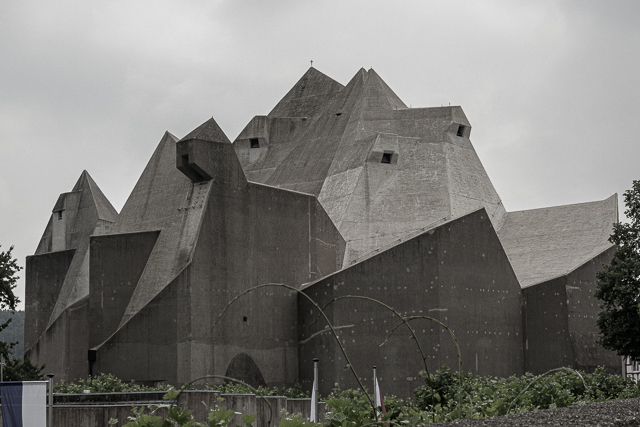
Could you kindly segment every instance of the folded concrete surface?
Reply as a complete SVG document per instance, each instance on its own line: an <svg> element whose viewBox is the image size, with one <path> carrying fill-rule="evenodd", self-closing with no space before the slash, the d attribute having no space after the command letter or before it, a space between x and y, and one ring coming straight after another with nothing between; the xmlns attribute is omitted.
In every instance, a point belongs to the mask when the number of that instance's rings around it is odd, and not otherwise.
<svg viewBox="0 0 640 427"><path fill-rule="evenodd" d="M294 290L269 285L237 298L213 328L230 301L255 286L271 283L291 285L322 305L331 303L326 312L360 377L369 385L374 364L387 393L410 397L424 363L404 326L393 332L400 318L370 300L340 299L350 295L376 299L392 306L401 316L427 316L448 325L458 339L465 373L505 376L563 366L591 369L602 364L618 371L620 359L597 346L595 272L612 257L614 247L606 240L617 215L616 195L602 201L507 213L470 141L472 127L460 107L408 108L375 71L360 69L345 87L311 67L268 115L254 117L232 144L212 117L180 140L166 131L119 215L85 171L72 191L61 195L34 256L27 258L25 355L55 373L57 380L71 380L101 372L110 372L125 380L166 381L179 385L209 374L233 376L255 385L312 385L312 358L321 358L321 392L327 394L335 385L354 386L335 338L328 334L315 306ZM457 352L447 331L426 318L411 320L430 370L458 364Z"/></svg>

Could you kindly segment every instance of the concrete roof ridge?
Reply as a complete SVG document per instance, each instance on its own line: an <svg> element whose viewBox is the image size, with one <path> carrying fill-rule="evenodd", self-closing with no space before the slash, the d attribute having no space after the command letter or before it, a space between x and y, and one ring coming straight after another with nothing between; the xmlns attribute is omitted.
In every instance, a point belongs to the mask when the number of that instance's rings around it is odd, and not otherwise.
<svg viewBox="0 0 640 427"><path fill-rule="evenodd" d="M431 231L475 213L483 210L487 212L483 206L455 217L451 215L440 219L424 226L408 232L392 242L382 247L376 249L353 260L346 266L344 266L340 269L310 282L300 284L299 289L303 290L313 285L314 284L339 273L344 270L351 268L364 261L381 254L395 247L426 234L431 234Z"/></svg>
<svg viewBox="0 0 640 427"><path fill-rule="evenodd" d="M216 142L232 144L226 135L219 126L213 117L212 117L206 121L181 139L181 141L192 139L197 139L212 142Z"/></svg>
<svg viewBox="0 0 640 427"><path fill-rule="evenodd" d="M593 204L610 202L610 201L614 202L614 203L617 208L617 200L618 196L616 192L614 194L604 199L585 202L572 203L568 204L548 206L544 207L529 209L525 209L506 212L509 214L515 214L521 212L530 212L546 210L557 208L586 206ZM616 223L618 216L616 209Z"/></svg>

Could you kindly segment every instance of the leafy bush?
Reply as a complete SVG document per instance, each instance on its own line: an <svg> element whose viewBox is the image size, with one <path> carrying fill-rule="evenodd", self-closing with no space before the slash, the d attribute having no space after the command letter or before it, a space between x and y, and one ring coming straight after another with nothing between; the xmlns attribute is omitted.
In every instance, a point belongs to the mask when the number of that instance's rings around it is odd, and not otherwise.
<svg viewBox="0 0 640 427"><path fill-rule="evenodd" d="M464 418L481 418L512 413L517 413L541 409L546 409L623 398L640 397L640 387L632 380L609 374L600 366L593 374L580 373L580 375L571 370L562 370L549 375L536 376L528 373L520 377L499 378L491 377L477 377L470 375L463 375L463 404L459 412ZM431 414L432 419L448 420L457 415L457 397L458 393L457 374L444 367L431 377L433 387L421 386L414 391L417 405L420 409Z"/></svg>
<svg viewBox="0 0 640 427"><path fill-rule="evenodd" d="M92 393L131 392L154 391L167 391L174 388L171 384L160 383L153 387L136 384L135 381L125 382L117 378L112 374L103 374L97 376L79 380L75 382L67 382L63 380L60 384L54 387L56 393L78 394L88 390ZM290 398L300 398L309 397L309 393L305 392L298 385L291 387L257 387L258 393L264 396L284 396ZM186 388L190 390L197 389L216 390L222 393L235 394L239 394L254 393L254 391L242 384L227 382L219 385L201 384L195 384Z"/></svg>
<svg viewBox="0 0 640 427"><path fill-rule="evenodd" d="M259 395L268 396L284 396L288 398L309 398L310 396L308 392L303 391L299 385L289 387L267 387L261 386L256 389ZM222 384L214 385L204 384L201 388L208 390L216 390L222 393L233 394L241 394L254 393L253 390L243 384L230 382L226 382Z"/></svg>
<svg viewBox="0 0 640 427"><path fill-rule="evenodd" d="M130 392L153 391L165 391L174 388L170 385L166 384L159 384L153 387L137 384L133 381L129 382L124 382L111 374L101 374L97 376L79 380L76 382L67 382L63 380L60 384L54 387L55 393L67 393L72 394L83 393L84 390L88 390L92 393Z"/></svg>

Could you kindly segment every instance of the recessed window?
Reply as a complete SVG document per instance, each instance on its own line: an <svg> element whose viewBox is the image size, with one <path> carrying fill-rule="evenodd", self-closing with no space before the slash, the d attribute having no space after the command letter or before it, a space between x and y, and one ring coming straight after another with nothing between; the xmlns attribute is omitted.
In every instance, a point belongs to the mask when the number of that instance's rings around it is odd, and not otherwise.
<svg viewBox="0 0 640 427"><path fill-rule="evenodd" d="M465 127L464 125L459 125L457 132L457 136L462 137L464 137Z"/></svg>
<svg viewBox="0 0 640 427"><path fill-rule="evenodd" d="M391 163L391 159L392 153L385 152L382 156L381 163L389 164Z"/></svg>
<svg viewBox="0 0 640 427"><path fill-rule="evenodd" d="M258 138L250 138L250 148L258 148L260 147L259 140Z"/></svg>
<svg viewBox="0 0 640 427"><path fill-rule="evenodd" d="M63 217L62 211L58 211L57 214L58 220L62 220L62 215Z"/></svg>
<svg viewBox="0 0 640 427"><path fill-rule="evenodd" d="M337 116L339 116L343 114L340 112L338 113L334 114Z"/></svg>
<svg viewBox="0 0 640 427"><path fill-rule="evenodd" d="M243 316L243 322L245 322L246 323L248 319L247 320L247 316Z"/></svg>

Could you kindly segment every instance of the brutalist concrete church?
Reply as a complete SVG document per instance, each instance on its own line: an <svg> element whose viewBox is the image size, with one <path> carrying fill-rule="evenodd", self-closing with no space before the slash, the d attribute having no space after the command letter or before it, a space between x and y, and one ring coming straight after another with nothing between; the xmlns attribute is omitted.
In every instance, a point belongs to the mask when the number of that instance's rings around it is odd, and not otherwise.
<svg viewBox="0 0 640 427"><path fill-rule="evenodd" d="M237 300L213 330L213 322L231 299L255 285L280 282L297 288L323 306L361 379L369 381L375 364L385 392L407 397L418 384L422 360L406 328L395 329L399 319L384 307L364 299L333 299L347 295L367 296L386 303L405 316L429 316L452 328L462 351L463 371L481 375L509 376L567 366L589 370L600 364L619 372L620 358L597 345L595 272L612 257L614 248L607 240L617 216L617 196L593 202L507 213L470 142L472 127L460 107L408 108L373 70L359 70L346 87L311 67L268 115L254 117L232 144L212 118L181 139L165 132L121 212L117 213L88 173L83 172L73 190L60 195L34 255L27 258L26 285L25 355L62 379L71 380L105 371L126 380L180 384L208 374L229 375L255 384L311 386L313 358L319 358L320 392L327 395L336 383L342 388L356 386L341 352L315 307L305 297L285 288L264 287ZM422 317L411 321L432 371L444 365L457 368L457 351L447 331Z"/></svg>

